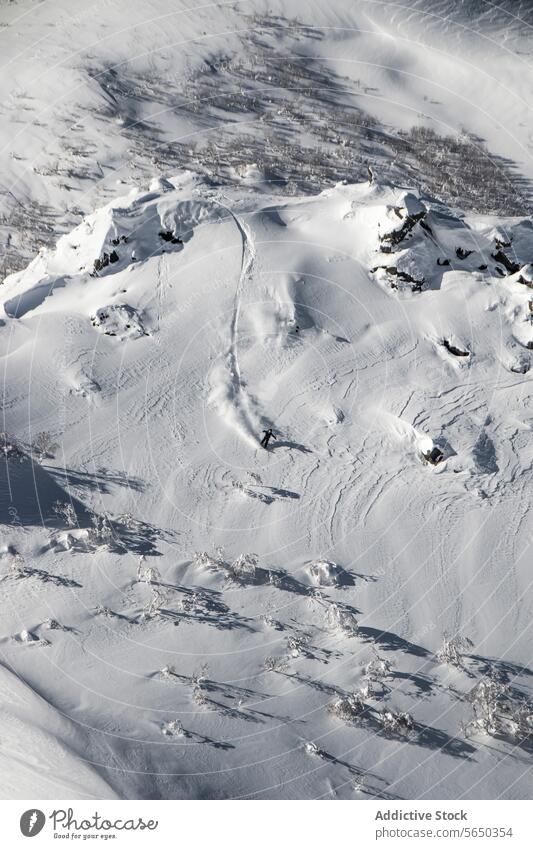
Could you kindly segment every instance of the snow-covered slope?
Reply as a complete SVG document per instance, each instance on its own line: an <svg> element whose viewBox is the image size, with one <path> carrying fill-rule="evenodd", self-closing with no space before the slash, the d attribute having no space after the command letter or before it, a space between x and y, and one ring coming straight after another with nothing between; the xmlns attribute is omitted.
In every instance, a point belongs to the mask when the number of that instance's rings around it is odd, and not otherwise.
<svg viewBox="0 0 533 849"><path fill-rule="evenodd" d="M79 726L85 756L76 748L68 765L73 795L350 797L362 783L367 794L408 797L523 796L527 794L524 730L496 734L496 742L465 726L476 716L467 694L489 675L510 683L507 702L515 713L529 691L529 491L532 455L528 255L533 249L529 221L456 216L428 197L381 183L339 184L315 197L284 198L237 187L222 192L184 173L123 197L91 215L2 287L6 430L11 434L2 473L3 521L9 525L2 562L4 621L2 650L8 664L56 716L24 731L39 752L62 745L65 722ZM277 437L268 453L257 445L261 431L271 425ZM434 468L422 458L436 444L446 459ZM27 448L43 430L59 445ZM440 655L445 636L473 641L455 641Z"/></svg>
<svg viewBox="0 0 533 849"><path fill-rule="evenodd" d="M0 8L3 65L0 146L3 282L0 288L0 354L3 372L0 498L2 796L13 798L522 798L531 797L531 554L533 226L530 215L530 41L527 3L392 2L283 0L198 7L158 0L87 7L77 2L20 0ZM258 444L263 430L272 427L276 437L267 452ZM435 448L444 456L436 466L426 460Z"/></svg>

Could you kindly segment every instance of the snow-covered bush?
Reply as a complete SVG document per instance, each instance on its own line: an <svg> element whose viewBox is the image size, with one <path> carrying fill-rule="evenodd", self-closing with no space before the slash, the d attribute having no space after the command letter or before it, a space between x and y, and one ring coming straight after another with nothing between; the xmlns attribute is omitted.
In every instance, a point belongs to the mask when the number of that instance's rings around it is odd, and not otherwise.
<svg viewBox="0 0 533 849"><path fill-rule="evenodd" d="M324 759L326 757L326 753L315 743L311 741L305 743L304 748L307 754Z"/></svg>
<svg viewBox="0 0 533 849"><path fill-rule="evenodd" d="M266 614L260 617L267 627L271 628L278 631L283 630L283 624L271 616Z"/></svg>
<svg viewBox="0 0 533 849"><path fill-rule="evenodd" d="M171 665L166 665L159 670L159 675L162 679L166 681L170 681L174 679L177 675L175 668Z"/></svg>
<svg viewBox="0 0 533 849"><path fill-rule="evenodd" d="M355 693L339 697L327 707L329 712L346 723L356 723L360 721L365 709L365 705L360 695Z"/></svg>
<svg viewBox="0 0 533 849"><path fill-rule="evenodd" d="M338 630L343 634L347 636L356 636L358 632L358 622L354 614L349 610L332 601L328 606L326 612L326 622L329 628L333 630Z"/></svg>
<svg viewBox="0 0 533 849"><path fill-rule="evenodd" d="M258 555L251 553L244 553L232 561L225 559L222 549L217 549L213 555L206 552L196 552L193 558L194 565L204 568L222 573L227 580L242 583L255 580L257 565L259 560Z"/></svg>
<svg viewBox="0 0 533 849"><path fill-rule="evenodd" d="M159 615L164 607L168 602L168 595L166 591L158 585L150 584L151 592L151 596L149 600L145 605L141 614L141 618L144 620L153 618Z"/></svg>
<svg viewBox="0 0 533 849"><path fill-rule="evenodd" d="M223 550L219 548L216 549L214 554L210 554L207 552L195 552L192 561L194 566L205 568L215 571L224 571L226 566Z"/></svg>
<svg viewBox="0 0 533 849"><path fill-rule="evenodd" d="M339 582L339 575L342 571L336 563L328 560L321 559L315 561L309 565L308 572L313 582L318 586L337 586Z"/></svg>
<svg viewBox="0 0 533 849"><path fill-rule="evenodd" d="M56 620L52 618L48 618L44 620L43 625L45 627L49 630L65 630L64 626L62 625Z"/></svg>
<svg viewBox="0 0 533 849"><path fill-rule="evenodd" d="M255 578L257 565L259 560L258 555L251 553L245 553L247 554L242 554L231 563L229 567L230 576L232 576L238 580L252 580Z"/></svg>
<svg viewBox="0 0 533 849"><path fill-rule="evenodd" d="M288 661L286 657L274 656L266 656L263 666L265 671L270 672L283 672L287 669Z"/></svg>
<svg viewBox="0 0 533 849"><path fill-rule="evenodd" d="M88 533L90 543L97 547L108 548L115 542L115 538L112 526L110 520L106 515L92 514L91 518L92 526Z"/></svg>
<svg viewBox="0 0 533 849"><path fill-rule="evenodd" d="M494 674L477 683L466 697L471 704L474 715L473 719L469 721L464 729L466 736L479 732L493 736L506 738L520 742L531 737L533 730L533 705L524 697L511 688L507 682L499 679Z"/></svg>
<svg viewBox="0 0 533 849"><path fill-rule="evenodd" d="M463 653L469 650L473 647L472 641L467 638L457 635L451 638L445 634L442 648L439 651L436 656L440 663L444 663L461 668L463 667Z"/></svg>
<svg viewBox="0 0 533 849"><path fill-rule="evenodd" d="M116 517L115 521L119 524L131 530L135 530L139 528L140 523L139 520L135 519L131 513L126 513L120 515Z"/></svg>
<svg viewBox="0 0 533 849"><path fill-rule="evenodd" d="M148 584L161 582L161 576L159 570L154 566L148 564L145 555L141 555L139 559L137 574L137 581L141 583L148 583Z"/></svg>
<svg viewBox="0 0 533 849"><path fill-rule="evenodd" d="M375 657L365 666L364 671L365 678L369 681L374 681L372 682L380 681L385 677L391 674L392 668L391 662L380 656L376 653Z"/></svg>
<svg viewBox="0 0 533 849"><path fill-rule="evenodd" d="M26 573L26 566L24 557L19 553L15 553L12 558L9 565L10 573L13 577L18 578L23 577Z"/></svg>
<svg viewBox="0 0 533 849"><path fill-rule="evenodd" d="M26 455L22 447L16 439L5 432L0 432L0 454L3 454L6 459L22 461L26 456Z"/></svg>
<svg viewBox="0 0 533 849"><path fill-rule="evenodd" d="M115 614L109 607L99 604L94 609L96 615L102 615L108 618L112 618Z"/></svg>
<svg viewBox="0 0 533 849"><path fill-rule="evenodd" d="M372 697L376 698L384 695L389 689L385 683L385 679L392 674L392 664L386 659L381 657L375 651L375 657L370 660L364 667L363 685L361 688L361 693L364 698Z"/></svg>
<svg viewBox="0 0 533 849"><path fill-rule="evenodd" d="M36 435L32 443L32 449L41 461L48 458L53 458L55 453L59 446L55 441L51 433L47 431L42 431Z"/></svg>
<svg viewBox="0 0 533 849"><path fill-rule="evenodd" d="M180 720L175 719L163 723L161 727L162 734L166 736L175 737L183 737L185 733L184 728Z"/></svg>
<svg viewBox="0 0 533 849"><path fill-rule="evenodd" d="M384 678L392 672L392 665L386 658L382 657L376 653L376 656L365 665L365 678L369 681L379 681Z"/></svg>
<svg viewBox="0 0 533 849"><path fill-rule="evenodd" d="M390 710L386 710L377 714L377 718L384 731L388 733L405 735L414 729L414 721L409 713L397 712Z"/></svg>
<svg viewBox="0 0 533 849"><path fill-rule="evenodd" d="M61 519L62 519L67 527L75 527L77 524L77 515L71 503L56 501L52 508L54 513Z"/></svg>
<svg viewBox="0 0 533 849"><path fill-rule="evenodd" d="M204 692L200 686L193 686L192 699L195 705L200 708L205 708L208 704L208 700Z"/></svg>
<svg viewBox="0 0 533 849"><path fill-rule="evenodd" d="M295 658L308 653L308 649L309 639L307 635L303 634L293 634L287 638L287 647L290 654L293 658Z"/></svg>

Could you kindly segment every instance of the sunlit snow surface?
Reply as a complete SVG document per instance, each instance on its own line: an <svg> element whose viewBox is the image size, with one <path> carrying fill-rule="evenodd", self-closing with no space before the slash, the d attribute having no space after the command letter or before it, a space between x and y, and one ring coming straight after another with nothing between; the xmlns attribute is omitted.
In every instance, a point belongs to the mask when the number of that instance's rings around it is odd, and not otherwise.
<svg viewBox="0 0 533 849"><path fill-rule="evenodd" d="M235 4L169 12L167 4L107 3L87 16L82 4L21 2L2 6L3 109L1 157L4 266L7 276L0 290L0 354L3 366L0 587L1 603L0 793L7 798L525 798L531 795L531 550L533 226L530 214L529 24L519 4L435 3L430 16L421 4L342 3ZM263 429L276 434L267 453L258 445ZM444 457L435 467L423 459L436 447Z"/></svg>

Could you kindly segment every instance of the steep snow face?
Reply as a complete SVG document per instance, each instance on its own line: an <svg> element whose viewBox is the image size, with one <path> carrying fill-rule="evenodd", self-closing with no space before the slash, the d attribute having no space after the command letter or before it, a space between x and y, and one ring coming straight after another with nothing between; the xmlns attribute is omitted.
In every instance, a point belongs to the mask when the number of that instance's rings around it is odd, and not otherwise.
<svg viewBox="0 0 533 849"><path fill-rule="evenodd" d="M416 189L397 188L382 181L336 185L314 196L270 194L266 184L218 187L183 173L108 202L3 284L0 338L5 377L0 502L5 544L1 551L2 655L17 675L12 705L2 714L3 758L9 796L152 797L412 798L527 797L530 791L524 754L530 746L530 496L532 459L531 322L533 238L528 220L459 214ZM258 445L263 429L275 431L268 452ZM50 784L43 787L40 763L49 763Z"/></svg>

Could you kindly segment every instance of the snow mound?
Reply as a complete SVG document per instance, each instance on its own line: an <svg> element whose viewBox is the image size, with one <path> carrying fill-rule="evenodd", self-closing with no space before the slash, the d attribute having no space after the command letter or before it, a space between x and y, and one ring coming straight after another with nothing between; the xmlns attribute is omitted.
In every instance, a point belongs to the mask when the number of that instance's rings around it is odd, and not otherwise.
<svg viewBox="0 0 533 849"><path fill-rule="evenodd" d="M341 581L341 577L344 570L335 563L328 560L316 560L308 566L308 574L315 585L320 586L338 586Z"/></svg>
<svg viewBox="0 0 533 849"><path fill-rule="evenodd" d="M118 304L99 308L91 319L92 324L106 335L119 337L120 339L133 338L133 339L148 335L145 330L141 319L135 309L126 304Z"/></svg>

